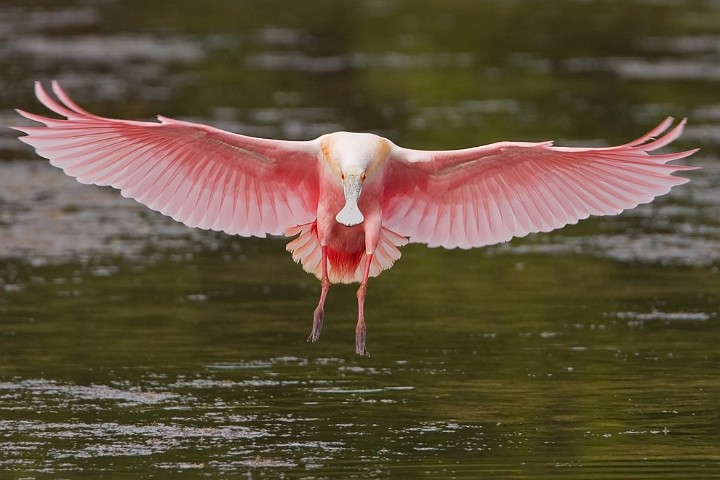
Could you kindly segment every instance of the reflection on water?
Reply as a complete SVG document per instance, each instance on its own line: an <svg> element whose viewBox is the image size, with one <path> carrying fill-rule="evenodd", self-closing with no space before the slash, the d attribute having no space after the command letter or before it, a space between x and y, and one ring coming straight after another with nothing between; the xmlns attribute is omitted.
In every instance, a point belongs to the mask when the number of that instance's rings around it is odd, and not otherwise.
<svg viewBox="0 0 720 480"><path fill-rule="evenodd" d="M529 340L525 337L527 351L512 368L502 360L497 337L485 344L484 360L467 361L461 353L431 354L425 359L411 355L369 366L342 358L277 357L208 365L190 377L167 368L162 373L144 372L131 381L123 371L108 372L105 385L92 380L87 384L39 379L10 380L0 383L0 397L5 413L0 425L3 442L2 469L52 476L90 470L97 472L126 471L154 475L192 470L207 475L249 472L306 477L358 476L397 474L419 476L453 475L471 479L474 473L506 471L510 477L557 472L584 476L655 471L659 478L672 478L675 474L710 475L719 468L714 445L695 440L690 451L686 446L688 435L709 438L716 435L716 411L707 408L719 391L708 376L676 382L694 358L677 348L672 352L637 352L580 346L557 339L567 333L538 335L538 341ZM467 369L472 364L485 367L482 372ZM644 377L656 375L654 383Z"/></svg>
<svg viewBox="0 0 720 480"><path fill-rule="evenodd" d="M714 478L720 474L720 353L720 191L718 70L720 11L714 2L414 2L387 0L296 2L220 2L213 6L187 0L146 2L10 1L0 6L1 125L19 124L13 106L37 112L31 81L57 78L82 105L107 116L148 119L159 112L253 135L307 139L338 128L377 131L410 148L452 148L500 140L555 140L566 145L600 145L630 140L669 114L691 118L679 148L703 147L690 161L703 169L691 173L692 181L654 202L618 216L589 220L562 230L476 251L443 251L410 244L395 267L370 283L366 310L372 359L353 356L355 299L352 285L331 289L322 340L306 343L319 286L284 252L285 239L244 239L185 228L107 189L80 185L33 156L8 128L1 132L0 162L0 470L12 478L329 478L556 478Z"/></svg>

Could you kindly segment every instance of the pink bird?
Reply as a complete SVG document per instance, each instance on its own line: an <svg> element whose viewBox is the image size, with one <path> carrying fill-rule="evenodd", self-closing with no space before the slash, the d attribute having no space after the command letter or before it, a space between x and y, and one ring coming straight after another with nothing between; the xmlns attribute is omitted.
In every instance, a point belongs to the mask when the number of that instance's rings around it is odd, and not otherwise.
<svg viewBox="0 0 720 480"><path fill-rule="evenodd" d="M27 135L20 138L57 167L84 184L110 185L126 196L189 226L246 236L298 235L286 245L294 260L321 280L321 292L308 342L318 341L323 323L325 302L331 283L360 282L357 297L356 354L367 355L364 308L368 279L391 267L400 256L399 247L412 242L448 248L469 248L495 244L536 232L546 232L594 215L616 214L650 200L689 180L670 174L695 167L666 164L693 154L696 150L650 155L680 137L686 120L672 127L671 117L642 137L624 145L602 148L555 147L551 143L502 142L460 150L425 151L402 148L385 138L369 133L334 132L309 141L286 141L243 136L204 125L158 116L159 123L110 119L91 114L74 103L55 81L51 85L57 101L36 81L35 92L40 102L64 119L49 118L18 110L19 114L44 126L15 128Z"/></svg>

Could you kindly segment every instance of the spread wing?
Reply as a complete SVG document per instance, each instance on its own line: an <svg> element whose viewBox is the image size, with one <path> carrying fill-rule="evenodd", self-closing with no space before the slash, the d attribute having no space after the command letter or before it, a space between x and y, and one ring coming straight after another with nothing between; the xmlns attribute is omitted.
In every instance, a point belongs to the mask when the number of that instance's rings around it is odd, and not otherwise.
<svg viewBox="0 0 720 480"><path fill-rule="evenodd" d="M671 173L693 169L689 166L671 165L666 162L687 157L697 150L660 154L649 154L681 136L685 120L668 131L674 120L668 118L646 135L625 145L605 148L580 148L554 147L551 142L537 143L502 142L468 149L451 151L419 151L393 146L387 164L385 193L383 201L383 226L414 241L434 246L470 248L499 243L534 232L546 232L594 215L617 214L668 192L672 187L689 181Z"/></svg>
<svg viewBox="0 0 720 480"><path fill-rule="evenodd" d="M35 82L36 97L49 109L65 118L53 119L17 110L20 115L45 125L14 128L27 134L19 139L35 148L38 154L49 159L51 164L83 183L112 186L120 190L123 196L132 198L191 227L219 230L232 234L263 237L267 234L280 234L287 228L315 220L318 199L318 156L320 149L318 141L298 142L263 139L234 134L204 125L158 117L160 123L119 120L96 116L78 107L54 81L51 86L59 102L50 96L40 83Z"/></svg>

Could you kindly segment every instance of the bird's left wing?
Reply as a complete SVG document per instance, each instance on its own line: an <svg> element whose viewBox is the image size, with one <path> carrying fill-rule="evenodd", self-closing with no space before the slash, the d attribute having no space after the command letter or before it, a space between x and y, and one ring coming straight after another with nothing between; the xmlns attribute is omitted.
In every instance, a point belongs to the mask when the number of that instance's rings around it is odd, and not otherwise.
<svg viewBox="0 0 720 480"><path fill-rule="evenodd" d="M684 183L689 179L670 175L693 167L666 163L689 156L697 150L660 154L649 154L675 140L682 132L685 120L668 131L674 120L668 118L645 136L625 145L603 148L554 147L551 142L537 143L502 142L468 149L451 151L424 151L407 149L393 145L388 158L384 196L382 202L384 226L416 242L435 246L468 248L494 244L535 232L546 232L594 215L616 214L668 192L671 187Z"/></svg>
<svg viewBox="0 0 720 480"><path fill-rule="evenodd" d="M100 117L87 112L72 101L56 82L51 85L59 103L37 82L35 86L36 96L46 107L65 118L53 119L18 110L21 115L45 126L13 127L27 134L19 139L35 148L38 153L82 183L112 186L120 190L123 196L132 198L189 226L224 231L231 234L263 237L267 234L282 234L286 228L312 221L315 217L318 198L318 167L319 141L298 142L264 139L235 134L204 125L159 117L159 123L121 120Z"/></svg>

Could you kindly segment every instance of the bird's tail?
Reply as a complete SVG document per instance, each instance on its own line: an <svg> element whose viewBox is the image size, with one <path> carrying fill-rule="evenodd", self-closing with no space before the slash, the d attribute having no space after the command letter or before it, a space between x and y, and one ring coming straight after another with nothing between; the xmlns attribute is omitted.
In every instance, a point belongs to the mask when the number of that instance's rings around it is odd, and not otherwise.
<svg viewBox="0 0 720 480"><path fill-rule="evenodd" d="M284 233L288 236L299 236L287 244L287 250L291 253L294 260L302 265L304 270L315 275L320 279L322 275L322 253L320 243L318 239L316 222L311 222L286 229ZM362 252L356 255L340 255L336 251L328 255L328 275L331 283L342 283L361 282L365 263L366 253ZM391 267L401 254L397 247L405 245L409 240L388 229L383 227L381 231L379 243L373 255L369 276L373 277L379 275L381 271Z"/></svg>

